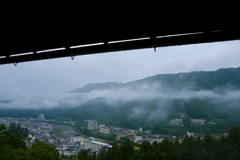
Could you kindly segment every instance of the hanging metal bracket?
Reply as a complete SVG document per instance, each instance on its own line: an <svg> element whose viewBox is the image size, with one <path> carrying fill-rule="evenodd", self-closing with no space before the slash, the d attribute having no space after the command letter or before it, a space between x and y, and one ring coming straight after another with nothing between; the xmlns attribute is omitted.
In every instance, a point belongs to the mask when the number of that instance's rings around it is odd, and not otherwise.
<svg viewBox="0 0 240 160"><path fill-rule="evenodd" d="M156 36L153 36L149 38L151 39L153 44L154 52L156 52Z"/></svg>
<svg viewBox="0 0 240 160"><path fill-rule="evenodd" d="M17 66L17 62L13 62L14 66Z"/></svg>
<svg viewBox="0 0 240 160"><path fill-rule="evenodd" d="M70 54L71 59L74 60L74 56L71 51L70 48L71 47L65 47L66 51Z"/></svg>

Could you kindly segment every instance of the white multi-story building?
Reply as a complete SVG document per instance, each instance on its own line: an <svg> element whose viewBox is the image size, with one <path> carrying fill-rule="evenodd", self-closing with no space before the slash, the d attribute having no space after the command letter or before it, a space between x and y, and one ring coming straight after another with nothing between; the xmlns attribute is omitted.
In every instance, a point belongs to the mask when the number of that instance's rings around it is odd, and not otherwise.
<svg viewBox="0 0 240 160"><path fill-rule="evenodd" d="M169 124L170 122L170 125L182 126L183 124L183 120L181 119L174 119L170 120Z"/></svg>
<svg viewBox="0 0 240 160"><path fill-rule="evenodd" d="M141 136L134 136L134 139L133 139L135 143L138 143L143 141L143 137Z"/></svg>
<svg viewBox="0 0 240 160"><path fill-rule="evenodd" d="M98 122L95 120L91 120L93 121L88 121L88 130L98 130Z"/></svg>
<svg viewBox="0 0 240 160"><path fill-rule="evenodd" d="M113 146L111 145L106 143L95 141L85 141L84 144L84 149L87 150L91 150L91 152L93 152L98 153L100 149L104 147L110 148Z"/></svg>
<svg viewBox="0 0 240 160"><path fill-rule="evenodd" d="M71 139L71 143L75 143L84 144L85 138L80 136L72 136Z"/></svg>
<svg viewBox="0 0 240 160"><path fill-rule="evenodd" d="M106 134L110 134L111 133L111 129L108 127L107 127L103 126L105 127L100 127L99 130L100 133Z"/></svg>
<svg viewBox="0 0 240 160"><path fill-rule="evenodd" d="M203 119L191 119L191 122L196 125L201 125L201 126L205 124L205 120Z"/></svg>

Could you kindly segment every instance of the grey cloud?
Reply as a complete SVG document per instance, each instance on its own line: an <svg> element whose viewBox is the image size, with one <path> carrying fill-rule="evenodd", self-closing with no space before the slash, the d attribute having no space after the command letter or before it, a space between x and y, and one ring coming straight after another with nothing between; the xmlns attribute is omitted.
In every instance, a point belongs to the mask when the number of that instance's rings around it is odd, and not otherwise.
<svg viewBox="0 0 240 160"><path fill-rule="evenodd" d="M129 117L138 117L142 116L146 114L146 108L145 108L141 106L137 106L133 108L129 114Z"/></svg>
<svg viewBox="0 0 240 160"><path fill-rule="evenodd" d="M0 103L5 104L11 103L11 100L0 100Z"/></svg>
<svg viewBox="0 0 240 160"><path fill-rule="evenodd" d="M169 102L165 100L160 100L162 101L157 102L157 106L156 110L155 110L152 112L150 114L148 118L148 121L157 120L155 119L160 120L164 120L168 114L169 112Z"/></svg>

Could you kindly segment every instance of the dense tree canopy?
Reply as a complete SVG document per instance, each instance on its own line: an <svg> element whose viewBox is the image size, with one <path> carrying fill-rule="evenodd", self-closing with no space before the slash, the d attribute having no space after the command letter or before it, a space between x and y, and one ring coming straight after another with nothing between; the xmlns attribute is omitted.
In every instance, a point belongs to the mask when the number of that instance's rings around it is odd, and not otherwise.
<svg viewBox="0 0 240 160"><path fill-rule="evenodd" d="M27 148L24 139L16 130L13 134L11 128L10 131L2 124L0 124L0 160L57 160L61 159L57 150L56 151L56 146L55 146L41 142L36 142L31 148ZM21 130L19 130L20 132L21 134Z"/></svg>

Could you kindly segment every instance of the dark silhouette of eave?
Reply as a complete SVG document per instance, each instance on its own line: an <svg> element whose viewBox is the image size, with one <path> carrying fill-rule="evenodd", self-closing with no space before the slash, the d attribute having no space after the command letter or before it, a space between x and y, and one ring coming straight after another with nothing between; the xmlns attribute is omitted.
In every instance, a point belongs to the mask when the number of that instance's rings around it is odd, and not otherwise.
<svg viewBox="0 0 240 160"><path fill-rule="evenodd" d="M84 46L77 48L71 48L70 44L71 45L76 45L78 41L72 41L75 43L63 43L68 45L59 44L55 46L53 44L52 47L63 47L63 50L54 51L50 51L39 53L36 49L31 51L32 50L25 50L32 52L25 55L18 55L16 51L12 54L4 55L5 54L0 55L0 64L8 64L12 63L16 64L22 62L34 61L41 60L57 58L66 57L74 58L76 56L101 53L121 51L140 49L151 48L153 49L153 53L158 47L164 47L180 45L196 44L201 43L206 43L224 41L236 40L240 39L240 35L238 31L234 29L233 30L229 29L230 30L221 30L202 32L193 32L189 34L183 34L169 35L168 31L161 35L153 34L154 32L150 34L143 34L137 37L138 34L130 36L128 35L129 39L122 39L122 41L113 39L114 40L110 41L106 38L92 39L96 41L88 41L91 42L96 42L95 44L88 46ZM124 38L128 38L123 36L117 39ZM43 47L50 47L51 45Z"/></svg>
<svg viewBox="0 0 240 160"><path fill-rule="evenodd" d="M83 10L78 8L69 10L77 12L62 12L62 8L58 11L50 7L51 14L45 13L46 9L39 13L34 10L30 12L31 7L28 7L26 14L13 11L17 14L2 14L0 30L0 64L6 64L42 60L65 57L75 58L74 56L131 50L150 48L154 51L159 47L163 47L224 41L236 40L240 40L240 34L238 20L238 3L220 1L216 2L180 1L167 1L169 2L152 3L151 8L147 7L144 1L144 8L141 9L137 7L135 11L127 12L126 9L127 3L124 8L107 5L107 10L97 6L93 13L92 5L88 8L84 6L88 10ZM53 51L48 51L51 49L59 49L63 50Z"/></svg>

